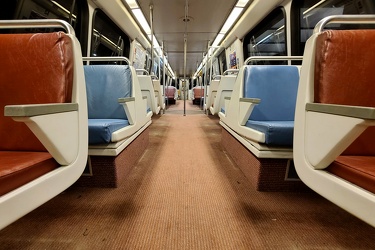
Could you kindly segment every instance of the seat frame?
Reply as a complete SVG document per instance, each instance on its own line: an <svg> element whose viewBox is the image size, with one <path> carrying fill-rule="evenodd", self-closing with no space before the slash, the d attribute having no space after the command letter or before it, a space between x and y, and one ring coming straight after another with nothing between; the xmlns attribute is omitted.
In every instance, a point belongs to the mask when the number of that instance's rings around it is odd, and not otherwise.
<svg viewBox="0 0 375 250"><path fill-rule="evenodd" d="M89 155L104 156L117 156L152 123L151 119L152 115L152 111L147 111L147 97L142 95L140 84L134 66L129 65L131 71L132 79L132 93L130 98L121 98L117 101L123 106L129 122L129 125L112 133L112 137L111 139L112 143L106 144L89 145ZM129 64L129 60L125 57L84 57L83 61L125 61Z"/></svg>
<svg viewBox="0 0 375 250"><path fill-rule="evenodd" d="M331 22L356 23L375 23L375 16L361 15L359 16L347 15L345 16L332 16L322 19L316 26L313 35L307 40L304 53L297 99L294 136L294 159L297 172L303 182L316 192L337 205L373 226L375 226L375 194L368 191L334 175L325 169L334 160L368 127L375 125L375 109L371 107L364 107L341 105L319 104L314 102L314 75L316 44L317 38L321 32L324 26ZM320 139L324 138L324 144Z"/></svg>
<svg viewBox="0 0 375 250"><path fill-rule="evenodd" d="M66 22L61 20L12 20L10 21L0 21L0 28L21 28L30 27L35 28L56 27L65 29L68 37L71 39L73 50L73 82L72 103L62 104L52 104L14 105L5 107L5 115L11 117L16 121L25 123L32 131L61 166L50 172L8 193L0 196L0 214L5 215L0 217L0 229L8 225L49 200L63 191L74 183L81 175L86 165L88 148L87 145L88 137L87 126L87 105L84 72L83 71L81 50L80 45L74 33L74 29Z"/></svg>

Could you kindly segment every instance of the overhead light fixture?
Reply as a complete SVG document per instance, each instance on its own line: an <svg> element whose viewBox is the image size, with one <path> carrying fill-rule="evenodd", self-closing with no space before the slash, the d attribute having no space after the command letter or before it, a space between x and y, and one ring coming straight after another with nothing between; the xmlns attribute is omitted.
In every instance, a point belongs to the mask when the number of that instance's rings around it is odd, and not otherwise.
<svg viewBox="0 0 375 250"><path fill-rule="evenodd" d="M151 29L141 10L140 8L135 8L131 9L134 15L138 21L142 28L146 33L148 35L152 34L151 33Z"/></svg>
<svg viewBox="0 0 375 250"><path fill-rule="evenodd" d="M223 39L227 33L232 27L233 25L241 14L244 9L247 5L250 0L238 0L238 1L235 6L232 10L230 14L220 31L215 38L211 46L215 47L218 46ZM202 62L204 66L205 62L206 64L207 59L208 58L204 58ZM199 70L199 67L197 71L196 74Z"/></svg>
<svg viewBox="0 0 375 250"><path fill-rule="evenodd" d="M151 40L151 29L148 23L139 6L136 0L124 0L131 10L134 16L137 20L139 24L143 30L147 35L150 40ZM153 38L154 48L159 48L157 51L160 57L160 46L155 36L153 34ZM170 69L173 75L173 73L172 69L170 67L169 62L167 65Z"/></svg>
<svg viewBox="0 0 375 250"><path fill-rule="evenodd" d="M136 0L126 0L126 2L131 9L138 8L139 8L139 7Z"/></svg>
<svg viewBox="0 0 375 250"><path fill-rule="evenodd" d="M214 46L218 46L218 45L224 37L225 34L223 33L219 33L216 37L214 41L211 46L216 47Z"/></svg>
<svg viewBox="0 0 375 250"><path fill-rule="evenodd" d="M240 7L244 8L247 4L249 1L250 0L239 0L236 5L236 7Z"/></svg>
<svg viewBox="0 0 375 250"><path fill-rule="evenodd" d="M241 13L243 9L243 8L238 7L234 7L232 11L224 24L220 32L221 33L225 33L230 29Z"/></svg>

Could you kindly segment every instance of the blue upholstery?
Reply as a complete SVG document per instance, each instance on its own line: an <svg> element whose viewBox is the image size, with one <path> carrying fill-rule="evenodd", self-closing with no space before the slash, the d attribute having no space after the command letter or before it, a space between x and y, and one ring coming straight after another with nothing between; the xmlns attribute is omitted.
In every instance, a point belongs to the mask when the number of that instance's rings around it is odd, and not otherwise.
<svg viewBox="0 0 375 250"><path fill-rule="evenodd" d="M265 133L266 139L266 144L280 145L287 146L292 146L293 138L294 118L297 93L299 78L299 72L297 66L279 65L256 66L252 65L245 68L244 73L244 97L249 98L258 98L262 101L255 106L246 125L247 126Z"/></svg>
<svg viewBox="0 0 375 250"><path fill-rule="evenodd" d="M111 141L111 136L112 132L129 125L123 106L118 103L118 98L131 97L132 89L131 71L128 65L84 65L85 78L87 87L88 112L89 124L89 144L108 143Z"/></svg>
<svg viewBox="0 0 375 250"><path fill-rule="evenodd" d="M89 133L89 144L111 143L111 136L113 132L121 128L128 126L129 124L128 120L120 119L89 119L88 121Z"/></svg>
<svg viewBox="0 0 375 250"><path fill-rule="evenodd" d="M248 120L245 126L256 130L261 132L265 134L265 144L269 145L288 146L293 146L293 137L294 121L256 121Z"/></svg>

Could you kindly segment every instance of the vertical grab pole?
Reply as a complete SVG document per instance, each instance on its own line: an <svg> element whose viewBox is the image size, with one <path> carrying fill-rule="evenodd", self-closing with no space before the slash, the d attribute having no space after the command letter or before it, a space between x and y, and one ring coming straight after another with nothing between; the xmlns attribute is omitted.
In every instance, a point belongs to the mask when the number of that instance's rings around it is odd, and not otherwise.
<svg viewBox="0 0 375 250"><path fill-rule="evenodd" d="M211 78L211 75L208 82L204 81L204 102L203 107L205 107L206 103L206 102L207 86ZM207 60L206 69L205 78L207 78L207 70L208 62L210 54L210 41L209 39L207 46L208 50L207 51ZM211 63L212 65L212 62Z"/></svg>
<svg viewBox="0 0 375 250"><path fill-rule="evenodd" d="M184 42L184 76L183 87L184 103L184 114L182 115L186 116L186 60L187 44L187 40L186 35L185 33Z"/></svg>
<svg viewBox="0 0 375 250"><path fill-rule="evenodd" d="M164 40L162 43L162 51L163 67L163 98L164 96L163 102L165 102L165 86L167 74L166 73L166 58L164 54ZM161 107L163 107L164 103L160 103ZM163 114L165 114L165 107L163 110Z"/></svg>
<svg viewBox="0 0 375 250"><path fill-rule="evenodd" d="M184 41L184 77L183 86L184 104L184 111L183 115L186 116L186 62L187 44L187 29L188 11L188 0L186 0L185 3L185 24Z"/></svg>
<svg viewBox="0 0 375 250"><path fill-rule="evenodd" d="M151 63L150 72L153 72L154 58L154 52L153 35L153 5L148 6L150 7L150 21L151 37Z"/></svg>

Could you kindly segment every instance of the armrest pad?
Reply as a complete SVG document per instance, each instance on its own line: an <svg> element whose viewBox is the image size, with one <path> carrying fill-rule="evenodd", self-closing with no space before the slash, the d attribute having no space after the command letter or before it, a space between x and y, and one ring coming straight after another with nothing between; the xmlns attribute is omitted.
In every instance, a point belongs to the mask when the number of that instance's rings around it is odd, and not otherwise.
<svg viewBox="0 0 375 250"><path fill-rule="evenodd" d="M21 117L30 117L34 116L50 114L66 112L73 111L77 111L78 109L78 104L76 103L56 103L52 104L40 104L18 105L8 105L4 107L4 116Z"/></svg>
<svg viewBox="0 0 375 250"><path fill-rule="evenodd" d="M248 120L255 106L260 103L261 100L258 98L240 98L239 101L239 112L240 110L238 117L239 124L242 126L244 126Z"/></svg>
<svg viewBox="0 0 375 250"><path fill-rule="evenodd" d="M261 100L258 98L240 98L240 102L249 102L255 104L259 104Z"/></svg>
<svg viewBox="0 0 375 250"><path fill-rule="evenodd" d="M306 111L312 111L317 112L337 115L357 118L364 119L375 119L375 108L369 107L354 106L344 105L329 104L313 103L307 103L306 106Z"/></svg>
<svg viewBox="0 0 375 250"><path fill-rule="evenodd" d="M123 98L119 98L118 101L119 103L123 103L133 101L135 101L135 97L127 97Z"/></svg>

